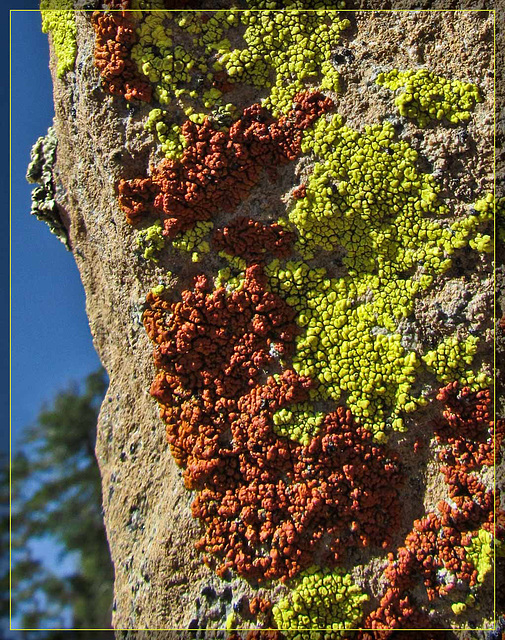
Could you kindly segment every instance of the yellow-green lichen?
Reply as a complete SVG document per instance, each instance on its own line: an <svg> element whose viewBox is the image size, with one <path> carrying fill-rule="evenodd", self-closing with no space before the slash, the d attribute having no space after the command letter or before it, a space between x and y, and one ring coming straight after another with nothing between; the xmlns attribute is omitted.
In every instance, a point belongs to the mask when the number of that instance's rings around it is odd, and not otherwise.
<svg viewBox="0 0 505 640"><path fill-rule="evenodd" d="M247 44L247 48L235 49L220 55L219 61L225 68L232 81L268 89L268 95L263 101L263 105L272 110L275 116L288 110L296 93L306 90L306 83L317 81L320 89L338 91L338 74L331 61L332 50L338 42L341 32L349 26L349 20L342 20L334 13L322 9L315 11L304 11L300 3L290 3L298 7L287 12L275 11L242 11L239 17L246 29L243 37Z"/></svg>
<svg viewBox="0 0 505 640"><path fill-rule="evenodd" d="M448 213L448 208L439 201L439 188L433 176L419 171L416 164L418 154L405 142L396 140L393 126L389 123L365 127L365 131L360 133L345 126L338 115L329 120L320 119L311 131L306 132L302 145L302 152L315 154L317 161L306 186L306 196L298 201L289 213L289 219L296 227L301 237L299 245L303 256L312 258L318 249L331 250L340 245L347 251L343 261L352 275L377 267L377 272L389 278L393 275L392 270L407 270L420 263L428 275L444 272L450 265L446 255L465 245L467 237L481 221L475 216L452 227L432 217L440 218Z"/></svg>
<svg viewBox="0 0 505 640"><path fill-rule="evenodd" d="M219 103L222 93L217 87L213 86L216 58L215 51L224 52L229 48L229 44L223 37L226 31L238 22L235 9L217 12L206 21L202 20L203 14L199 12L141 11L136 12L138 42L132 48L131 57L140 72L146 76L153 85L155 99L162 105L169 105L174 99L187 115L191 115L195 109L203 107L209 109Z"/></svg>
<svg viewBox="0 0 505 640"><path fill-rule="evenodd" d="M213 228L213 222L198 221L191 229L180 233L174 238L173 243L174 248L180 251L193 254L191 256L193 262L199 262L203 254L210 252L210 245L204 239Z"/></svg>
<svg viewBox="0 0 505 640"><path fill-rule="evenodd" d="M451 335L438 344L436 349L432 350L425 354L422 358L429 371L435 374L440 382L447 383L454 380L459 380L463 383L469 378L473 377L473 372L466 368L471 365L479 343L479 340L476 336L470 335L463 341L458 335Z"/></svg>
<svg viewBox="0 0 505 640"><path fill-rule="evenodd" d="M394 128L388 123L366 127L362 134L345 126L338 115L329 120L320 119L313 130L305 134L301 150L315 155L316 162L307 183L305 196L297 201L288 213L289 225L299 234L298 249L309 260L324 251L340 250L346 275L330 279L324 269L311 268L304 262L272 262L267 268L272 289L298 311L297 323L306 331L297 338L293 366L297 373L315 378L320 384L312 396L339 400L343 392L347 393L346 401L359 422L371 429L380 442L388 429L403 429L403 414L414 411L425 399L412 396L410 392L421 364L419 355L405 347L398 327L400 320L412 314L416 297L431 285L435 277L445 272L452 264L451 256L457 250L467 246L481 224L486 222L489 212L479 203L474 213L458 218L451 224L447 217L449 209L439 198L439 188L433 176L420 172L416 166L417 153L404 142L394 140Z"/></svg>
<svg viewBox="0 0 505 640"><path fill-rule="evenodd" d="M248 45L247 49L233 51L222 59L229 74L238 81L252 84L258 87L271 87L269 95L264 101L264 106L272 109L276 116L289 108L295 94L305 89L307 81L320 80L320 89L338 90L338 75L330 60L332 48L337 44L341 31L349 26L347 20L342 21L322 10L317 12L292 11L288 14L264 12L260 14L244 12L241 17L247 28L244 37Z"/></svg>
<svg viewBox="0 0 505 640"><path fill-rule="evenodd" d="M273 414L274 431L277 435L290 438L297 441L306 447L315 435L317 435L324 420L324 413L315 411L312 404L307 402L281 409Z"/></svg>
<svg viewBox="0 0 505 640"><path fill-rule="evenodd" d="M396 331L395 306L401 308L401 301L405 296L405 301L413 295L413 290L402 280L395 287L386 282L382 291L379 279L363 274L358 278L328 278L324 269L310 269L306 263L287 262L282 268L277 260L266 267L272 290L285 298L287 302L297 310L297 323L306 330L296 341L296 349L293 359L293 368L301 375L309 376L319 382L319 387L311 394L315 397L330 398L337 402L343 392L347 393L346 401L357 420L372 430L378 441L384 440L388 427L400 431L403 427L402 413L413 411L422 400L413 398L410 393L420 362L415 352L409 352L401 345L401 335ZM369 300L357 300L368 293ZM377 296L369 295L375 289Z"/></svg>
<svg viewBox="0 0 505 640"><path fill-rule="evenodd" d="M474 84L462 82L458 80L450 80L436 75L427 69L400 71L394 69L388 73L380 73L376 82L392 90L404 89L395 97L395 103L398 107L401 115L417 120L419 126L424 127L431 121L446 119L454 125L468 120L476 104L483 101L478 88Z"/></svg>
<svg viewBox="0 0 505 640"><path fill-rule="evenodd" d="M181 126L165 122L165 113L160 109L154 109L150 111L147 121L145 125L145 129L153 133L156 137L161 147L161 149L167 158L175 160L179 159L187 145L186 140L181 132Z"/></svg>
<svg viewBox="0 0 505 640"><path fill-rule="evenodd" d="M72 0L41 0L40 8L42 17L42 31L45 33L51 32L52 42L57 60L57 77L62 78L66 72L73 69L77 52L76 37L77 30L76 29L74 5Z"/></svg>
<svg viewBox="0 0 505 640"><path fill-rule="evenodd" d="M476 201L473 206L474 210L481 220L487 221L493 220L495 207L495 201L493 193L490 193ZM498 201L497 203L496 203L498 208Z"/></svg>
<svg viewBox="0 0 505 640"><path fill-rule="evenodd" d="M295 583L293 590L288 596L273 607L273 617L278 628L291 640L307 639L314 640L331 640L345 637L344 630L358 627L363 615L362 604L368 600L368 596L362 593L361 589L352 582L351 576L340 569L318 569L313 567L301 574Z"/></svg>
<svg viewBox="0 0 505 640"><path fill-rule="evenodd" d="M505 202L504 198L498 199L495 204L494 194L489 193L474 203L473 208L476 216L482 221L493 221L495 214L495 210L497 215L496 224L498 238L503 237L503 209ZM471 239L469 243L471 247L479 251L489 253L494 252L494 242L490 235L478 233Z"/></svg>
<svg viewBox="0 0 505 640"><path fill-rule="evenodd" d="M214 281L215 289L224 288L228 294L234 291L240 291L245 283L245 266L240 259L233 257L234 259L230 260L231 266L220 269Z"/></svg>
<svg viewBox="0 0 505 640"><path fill-rule="evenodd" d="M472 537L469 545L465 546L466 555L474 567L477 571L477 583L482 584L486 576L493 569L493 537L491 533L481 528L476 535Z"/></svg>
<svg viewBox="0 0 505 640"><path fill-rule="evenodd" d="M466 597L465 602L456 602L451 605L451 608L454 614L458 616L465 612L469 606L475 605L475 598L471 593Z"/></svg>
<svg viewBox="0 0 505 640"><path fill-rule="evenodd" d="M137 238L137 244L143 253L144 258L158 263L158 256L165 244L165 239L162 234L163 228L161 222L158 220L151 226L143 230L139 231Z"/></svg>

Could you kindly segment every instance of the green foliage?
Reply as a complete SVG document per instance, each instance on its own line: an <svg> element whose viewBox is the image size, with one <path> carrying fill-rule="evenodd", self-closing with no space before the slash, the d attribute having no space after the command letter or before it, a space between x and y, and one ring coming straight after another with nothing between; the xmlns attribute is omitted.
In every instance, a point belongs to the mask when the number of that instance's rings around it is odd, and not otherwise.
<svg viewBox="0 0 505 640"><path fill-rule="evenodd" d="M23 432L18 453L12 458L12 612L23 628L51 628L61 626L71 612L71 627L78 629L110 628L113 579L113 571L101 513L101 482L94 452L98 411L107 386L105 371L101 369L87 377L83 389L76 387L58 393L50 408L43 408L36 422ZM63 548L62 557L72 552L78 559L76 571L71 576L63 576L47 568L39 559L34 558L33 550L45 539L56 542ZM52 632L42 637L56 639L59 632ZM103 632L103 637L112 637L111 632Z"/></svg>

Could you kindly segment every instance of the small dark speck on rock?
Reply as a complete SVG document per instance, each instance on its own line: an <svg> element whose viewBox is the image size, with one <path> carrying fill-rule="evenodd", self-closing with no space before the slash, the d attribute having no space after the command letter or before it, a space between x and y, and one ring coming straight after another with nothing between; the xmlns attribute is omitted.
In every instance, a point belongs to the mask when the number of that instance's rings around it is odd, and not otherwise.
<svg viewBox="0 0 505 640"><path fill-rule="evenodd" d="M222 599L223 599L228 602L231 602L233 596L232 592L232 588L229 586L227 586L223 591L221 595Z"/></svg>
<svg viewBox="0 0 505 640"><path fill-rule="evenodd" d="M205 586L201 591L201 595L208 599L212 601L216 599L217 596L215 590L210 586Z"/></svg>
<svg viewBox="0 0 505 640"><path fill-rule="evenodd" d="M355 59L353 52L349 49L345 48L341 48L334 52L331 59L334 66L340 66L338 65L348 64L352 63Z"/></svg>

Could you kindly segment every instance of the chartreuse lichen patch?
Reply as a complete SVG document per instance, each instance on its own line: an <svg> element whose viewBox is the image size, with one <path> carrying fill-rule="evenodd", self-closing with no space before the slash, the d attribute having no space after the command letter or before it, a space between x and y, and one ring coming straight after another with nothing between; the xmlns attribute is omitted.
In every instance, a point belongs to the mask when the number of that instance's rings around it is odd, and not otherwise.
<svg viewBox="0 0 505 640"><path fill-rule="evenodd" d="M401 115L417 120L419 126L424 127L432 121L445 119L454 124L469 120L475 105L483 100L477 86L454 79L450 80L436 75L427 69L400 71L394 69L387 73L380 73L375 82L394 91L401 90L395 98L395 103Z"/></svg>
<svg viewBox="0 0 505 640"><path fill-rule="evenodd" d="M157 138L162 150L166 157L173 160L177 160L182 156L184 149L187 145L179 125L168 123L164 121L164 114L162 110L158 108L152 110L149 114L145 127L146 130L153 133Z"/></svg>
<svg viewBox="0 0 505 640"><path fill-rule="evenodd" d="M285 223L299 235L298 250L308 260L325 251L344 250L342 261L348 275L331 279L324 268L312 268L305 262L271 262L267 269L272 289L298 311L297 322L305 331L297 340L293 366L297 373L311 377L319 381L319 388L313 392L314 397L338 401L344 392L346 402L359 422L371 429L380 442L388 429L402 430L404 414L414 411L424 400L411 394L411 389L423 364L420 354L403 346L398 323L412 314L415 299L451 266L453 252L468 246L480 226L489 220L491 204L487 196L468 209L468 214L450 222L448 207L441 201L439 188L432 176L419 171L416 164L417 153L404 142L395 140L393 127L389 123L366 127L363 134L346 127L337 115L330 120L320 119L313 130L305 134L302 149L315 157L314 169L306 184L305 195L294 204ZM465 347L445 345L423 363L444 376L463 372L467 379L479 382L467 365L476 345L472 337ZM474 244L475 251L488 249Z"/></svg>
<svg viewBox="0 0 505 640"><path fill-rule="evenodd" d="M214 227L212 221L198 221L192 228L179 234L173 239L173 247L182 252L191 253L191 258L193 262L199 262L204 254L210 252L210 244L204 239Z"/></svg>
<svg viewBox="0 0 505 640"><path fill-rule="evenodd" d="M137 244L143 254L143 256L146 260L150 260L157 263L159 254L165 245L165 239L162 233L163 229L160 221L158 219L153 225L143 230L139 231L137 238Z"/></svg>
<svg viewBox="0 0 505 640"><path fill-rule="evenodd" d="M275 433L280 436L287 437L297 441L302 445L307 446L320 429L326 415L322 412L314 411L313 405L307 402L296 405L292 405L288 408L283 408L273 414L273 428Z"/></svg>
<svg viewBox="0 0 505 640"><path fill-rule="evenodd" d="M205 239L213 227L213 222L198 221L193 227L186 231L180 233L173 239L171 243L174 248L181 252L190 253L193 262L199 262L204 254L210 252L210 245ZM137 236L137 244L141 251L144 258L154 262L159 262L159 255L168 242L163 233L163 228L161 223L158 219L154 224L140 231Z"/></svg>
<svg viewBox="0 0 505 640"><path fill-rule="evenodd" d="M492 533L484 529L480 529L471 539L469 543L464 547L466 554L466 560L469 561L477 573L476 579L477 587L483 584L487 576L493 569L493 557L494 553L493 544L493 537ZM451 607L455 615L460 615L475 604L475 598L471 592L466 598L464 602L454 602Z"/></svg>
<svg viewBox="0 0 505 640"><path fill-rule="evenodd" d="M227 294L242 290L245 282L245 266L243 270L237 263L236 259L230 260L231 267L227 267L220 269L214 281L214 285L216 289L225 288Z"/></svg>
<svg viewBox="0 0 505 640"><path fill-rule="evenodd" d="M476 535L471 540L469 545L465 547L467 557L472 563L477 572L477 583L482 584L486 576L493 569L493 538L492 534L484 529L480 529Z"/></svg>
<svg viewBox="0 0 505 640"><path fill-rule="evenodd" d="M215 59L215 51L224 52L230 49L230 44L225 35L229 28L238 24L237 10L232 9L217 12L203 20L203 13L198 11L181 12L159 11L136 11L133 15L138 24L137 33L139 40L132 48L131 57L136 64L139 72L145 75L153 85L155 98L162 105L168 105L175 101L188 116L202 108L211 109L219 100L223 93L214 85Z"/></svg>
<svg viewBox="0 0 505 640"><path fill-rule="evenodd" d="M64 76L66 72L73 69L77 52L76 37L75 8L72 0L41 0L40 7L42 18L42 31L45 33L51 32L53 46L56 54L57 62L57 76L60 78Z"/></svg>
<svg viewBox="0 0 505 640"><path fill-rule="evenodd" d="M471 366L480 341L478 337L471 335L464 339L456 335L452 335L440 342L436 348L426 353L422 358L428 370L436 375L438 380L445 384L458 379L462 385L478 389L483 388L492 383L491 378L482 372L476 373L472 370Z"/></svg>
<svg viewBox="0 0 505 640"><path fill-rule="evenodd" d="M300 640L309 638L313 640L331 640L345 637L345 630L358 627L363 615L362 604L369 599L342 569L328 570L313 567L300 574L291 593L273 607L273 617L278 628L291 640Z"/></svg>
<svg viewBox="0 0 505 640"><path fill-rule="evenodd" d="M219 60L233 82L269 89L268 95L262 105L270 109L276 117L289 109L295 95L306 88L306 83L317 81L319 90L338 90L338 75L331 61L332 50L338 42L342 31L350 25L349 21L340 19L335 13L322 9L315 11L304 11L300 3L296 3L298 8L285 13L278 11L244 11L240 13L240 19L245 28L244 39L247 44L246 48L221 53Z"/></svg>
<svg viewBox="0 0 505 640"><path fill-rule="evenodd" d="M173 159L179 158L185 145L179 126L165 110L174 104L194 122L200 123L208 115L218 127L227 126L238 116L237 106L230 102L225 102L222 82L247 84L266 91L264 106L272 110L276 117L289 110L296 94L307 89L307 83L317 81L320 89L338 91L338 75L331 61L332 52L343 30L349 26L349 20L340 19L336 12L327 10L321 2L289 2L286 7L288 12L279 11L278 3L249 1L250 10L240 11L234 8L215 12L186 11L180 12L162 11L163 3L157 0L150 2L135 0L132 5L138 41L132 48L131 57L138 69L152 84L154 98L162 106L151 112L146 127L156 135L166 156ZM227 36L229 29L245 26L244 38L245 47L233 49Z"/></svg>

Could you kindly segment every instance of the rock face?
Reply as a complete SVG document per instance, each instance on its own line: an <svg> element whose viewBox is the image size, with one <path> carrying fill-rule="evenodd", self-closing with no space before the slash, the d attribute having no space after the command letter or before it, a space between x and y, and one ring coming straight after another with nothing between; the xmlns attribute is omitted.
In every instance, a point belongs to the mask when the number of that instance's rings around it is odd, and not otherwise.
<svg viewBox="0 0 505 640"><path fill-rule="evenodd" d="M352 629L489 627L493 619L493 452L492 448L493 242L493 15L489 12L287 12L160 13L163 3L121 3L113 13L75 11L75 69L57 74L58 43L53 42L56 154L51 186L87 293L87 311L95 346L111 380L98 423L97 456L102 476L105 520L115 572L114 625L120 636L135 630L164 630L162 638L226 636L224 628L328 628L329 637L353 637ZM393 632L358 631L360 639L387 637Z"/></svg>

